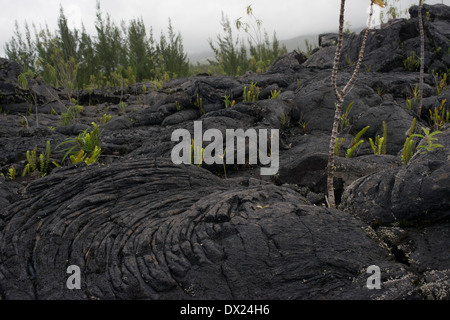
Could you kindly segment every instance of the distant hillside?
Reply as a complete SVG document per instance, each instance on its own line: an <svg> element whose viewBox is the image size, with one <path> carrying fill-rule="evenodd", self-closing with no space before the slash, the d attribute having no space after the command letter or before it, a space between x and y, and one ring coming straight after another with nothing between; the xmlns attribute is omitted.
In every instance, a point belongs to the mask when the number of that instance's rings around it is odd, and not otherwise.
<svg viewBox="0 0 450 320"><path fill-rule="evenodd" d="M308 41L310 45L314 47L318 45L318 38L319 34L316 34L312 35L304 35L296 37L291 39L285 40L280 40L281 44L286 46L286 47L289 52L294 50L299 49L305 53L307 49L305 40L306 41Z"/></svg>
<svg viewBox="0 0 450 320"><path fill-rule="evenodd" d="M286 40L279 40L281 45L285 45L289 53L290 52L298 49L304 52L308 51L307 50L306 41L313 47L318 46L318 40L319 34L313 34L309 35L303 35L293 38ZM208 59L213 60L214 56L213 51L209 50L204 52L189 54L188 52L188 56L190 63L195 64L199 63L201 64L208 64ZM351 31L359 33L363 28L361 27L359 28L352 28ZM321 33L333 32L334 31L326 31Z"/></svg>
<svg viewBox="0 0 450 320"><path fill-rule="evenodd" d="M299 49L306 52L307 51L305 40L307 40L313 47L318 45L318 33L313 35L304 35L296 37L291 39L285 40L279 40L281 45L285 45L288 51L289 52L294 50ZM188 55L191 64L196 64L198 63L203 64L208 64L208 59L214 59L214 53L210 50L202 52L189 54Z"/></svg>

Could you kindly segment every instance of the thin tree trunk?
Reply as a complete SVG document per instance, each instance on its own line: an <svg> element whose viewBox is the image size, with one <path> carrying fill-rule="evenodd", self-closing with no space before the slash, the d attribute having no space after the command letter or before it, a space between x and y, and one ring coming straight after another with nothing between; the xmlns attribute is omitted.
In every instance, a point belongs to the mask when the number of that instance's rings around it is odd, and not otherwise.
<svg viewBox="0 0 450 320"><path fill-rule="evenodd" d="M422 110L423 100L423 93L424 75L425 53L424 37L423 16L422 14L423 0L419 0L418 16L419 20L420 42L421 40L421 63L420 70L419 91L419 103L417 111L418 117L420 118Z"/></svg>
<svg viewBox="0 0 450 320"><path fill-rule="evenodd" d="M336 207L334 188L335 155L335 147L343 104L345 97L350 91L358 73L363 59L366 44L370 28L370 23L372 19L373 11L373 2L371 2L371 7L369 21L367 28L365 32L363 41L357 64L353 73L350 79L342 91L339 91L337 84L337 77L343 42L344 14L345 10L345 0L341 0L341 4L339 24L339 29L338 42L334 62L332 74L332 86L337 100L335 113L328 154L327 177L327 183L328 203L329 207L334 208Z"/></svg>

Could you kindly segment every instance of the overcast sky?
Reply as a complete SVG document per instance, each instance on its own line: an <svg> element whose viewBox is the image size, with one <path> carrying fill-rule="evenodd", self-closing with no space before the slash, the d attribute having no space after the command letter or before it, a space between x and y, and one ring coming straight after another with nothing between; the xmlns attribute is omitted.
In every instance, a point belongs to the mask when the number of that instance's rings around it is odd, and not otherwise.
<svg viewBox="0 0 450 320"><path fill-rule="evenodd" d="M340 1L336 0L181 0L100 0L102 13L108 13L118 25L123 20L142 17L148 29L152 27L155 36L159 36L162 29L166 33L169 17L175 30L181 32L185 49L189 54L209 50L208 39L216 39L216 35L222 32L220 23L222 11L226 14L231 22L240 17L245 17L245 9L247 5L252 4L255 15L263 21L263 26L271 35L275 30L279 40L286 40L302 35L306 35L337 30ZM22 31L26 20L30 26L34 23L39 29L47 23L51 31L56 30L57 19L61 4L70 24L80 29L82 21L90 35L95 35L96 0L0 0L1 7L0 16L0 56L4 56L4 45L13 35L15 20L17 20ZM366 11L370 0L346 0L346 18L353 28L365 25L367 18ZM417 0L401 0L398 5L403 11L413 4L418 3ZM442 3L450 5L450 0L426 0L427 4Z"/></svg>

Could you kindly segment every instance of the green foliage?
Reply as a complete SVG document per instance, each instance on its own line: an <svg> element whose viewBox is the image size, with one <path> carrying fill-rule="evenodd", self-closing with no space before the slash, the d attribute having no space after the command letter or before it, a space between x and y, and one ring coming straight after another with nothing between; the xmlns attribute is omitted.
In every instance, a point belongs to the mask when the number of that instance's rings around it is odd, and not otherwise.
<svg viewBox="0 0 450 320"><path fill-rule="evenodd" d="M226 151L226 147L222 156L219 156L222 160L224 172L224 176L226 180L227 179L226 166L225 161Z"/></svg>
<svg viewBox="0 0 450 320"><path fill-rule="evenodd" d="M15 180L16 176L16 170L14 166L9 169L8 170L8 176L11 181Z"/></svg>
<svg viewBox="0 0 450 320"><path fill-rule="evenodd" d="M283 112L282 117L282 121L281 122L282 126L284 126L288 123L287 122L286 116Z"/></svg>
<svg viewBox="0 0 450 320"><path fill-rule="evenodd" d="M72 98L72 92L77 88L77 80L76 80L79 67L79 62L78 64L73 56L66 58L65 60L61 48L57 47L57 44L53 44L50 49L51 53L49 59L41 58L37 59L36 63L37 67L42 67L42 73L45 79L55 87L63 87L66 92L69 102Z"/></svg>
<svg viewBox="0 0 450 320"><path fill-rule="evenodd" d="M361 139L364 134L370 127L371 126L367 126L358 132L358 133L354 138L352 142L352 145L347 149L346 158L350 158L353 156L354 152L364 141L365 140Z"/></svg>
<svg viewBox="0 0 450 320"><path fill-rule="evenodd" d="M437 141L439 139L434 137L434 136L443 132L439 131L435 131L431 133L430 132L427 128L422 127L422 129L424 133L424 135L418 134L414 134L411 136L420 138L425 139L425 140L427 144L425 145L420 145L416 148L423 148L427 151L425 151L420 154L424 154L433 150L437 148L443 148L443 145L435 143L433 143L433 141Z"/></svg>
<svg viewBox="0 0 450 320"><path fill-rule="evenodd" d="M71 29L61 6L56 31L51 33L47 26L43 29L34 28L34 38L27 23L25 23L25 36L21 33L17 22L14 35L5 47L6 54L10 60L16 61L22 66L23 70L30 70L38 74L47 82L57 86L62 86L66 89L69 97L75 88L87 88L91 89L108 86L121 86L146 80L159 80L175 77L187 76L189 72L189 66L180 34L176 34L169 19L168 37L162 32L159 43L153 38L152 30L148 33L142 19L134 19L127 23L123 21L119 26L112 20L109 14L103 14L97 1L95 27L96 34L92 36L86 32L84 24L81 29Z"/></svg>
<svg viewBox="0 0 450 320"><path fill-rule="evenodd" d="M421 58L417 56L415 52L413 50L412 52L403 62L404 69L411 72L416 71L419 69L421 61Z"/></svg>
<svg viewBox="0 0 450 320"><path fill-rule="evenodd" d="M119 103L119 107L123 113L124 112L125 112L126 103L122 101Z"/></svg>
<svg viewBox="0 0 450 320"><path fill-rule="evenodd" d="M191 164L196 164L198 167L202 167L202 164L204 160L203 155L204 157L204 148L202 148L199 146L195 146L194 141L194 139L192 139L191 148ZM194 156L196 156L195 151L197 151L197 157ZM195 163L197 162L198 164Z"/></svg>
<svg viewBox="0 0 450 320"><path fill-rule="evenodd" d="M26 152L27 163L22 173L22 177L33 172L39 172L42 178L47 175L50 161L51 153L51 145L50 141L47 141L46 146L46 150L37 157L37 146L31 152L29 151Z"/></svg>
<svg viewBox="0 0 450 320"><path fill-rule="evenodd" d="M335 142L335 146L334 151L335 155L338 156L340 155L340 151L341 151L344 140L344 138L336 138Z"/></svg>
<svg viewBox="0 0 450 320"><path fill-rule="evenodd" d="M444 106L446 102L445 98L441 103L440 107L435 107L435 109L433 110L429 109L430 118L432 125L433 130L436 131L441 130L445 123L449 123L450 121L450 111L445 108Z"/></svg>
<svg viewBox="0 0 450 320"><path fill-rule="evenodd" d="M224 32L224 36L218 35L217 38L217 43L215 46L212 40L209 40L209 44L215 55L216 61L209 61L211 65L216 65L218 68L218 73L233 76L241 75L248 69L249 65L246 48L239 40L239 36L234 40L232 29L229 21L222 11L222 16L221 25Z"/></svg>
<svg viewBox="0 0 450 320"><path fill-rule="evenodd" d="M413 95L413 97L415 101L419 99L419 95L420 93L417 85L413 87L414 86L410 85Z"/></svg>
<svg viewBox="0 0 450 320"><path fill-rule="evenodd" d="M346 65L347 64L349 66L353 66L355 63L355 61L351 60L351 59L348 55L347 53L345 56Z"/></svg>
<svg viewBox="0 0 450 320"><path fill-rule="evenodd" d="M381 138L378 134L374 141L372 138L369 138L372 150L375 155L379 155L386 154L387 136L387 127L385 121L383 121L383 135Z"/></svg>
<svg viewBox="0 0 450 320"><path fill-rule="evenodd" d="M271 90L271 94L269 98L270 99L278 99L279 96L281 92L281 90L273 89L275 90Z"/></svg>
<svg viewBox="0 0 450 320"><path fill-rule="evenodd" d="M215 55L215 61L209 61L210 65L208 72L235 76L242 75L249 70L259 73L264 72L277 57L287 52L286 47L280 45L275 32L273 34L272 40L270 40L267 31L263 30L262 25L262 21L254 16L252 7L250 4L246 9L247 18L246 22L242 17L235 21L235 26L238 31L244 31L247 36L248 47L246 47L243 40L240 40L239 36L235 38L228 18L222 13L221 24L225 35L218 35L216 43L209 39L209 44Z"/></svg>
<svg viewBox="0 0 450 320"><path fill-rule="evenodd" d="M80 113L84 112L84 107L79 105L74 105L76 106L69 106L67 112L61 114L61 121L62 119L61 125L63 126L67 126L71 124L72 123L76 123L78 122Z"/></svg>
<svg viewBox="0 0 450 320"><path fill-rule="evenodd" d="M416 118L414 118L408 133L403 149L402 153L401 160L403 164L408 164L413 154L415 145L415 141L413 136L412 136L414 131L416 122Z"/></svg>
<svg viewBox="0 0 450 320"><path fill-rule="evenodd" d="M30 89L28 87L28 78L30 78L34 77L34 73L29 69L27 71L22 73L18 75L18 80L19 84L22 89L26 90Z"/></svg>
<svg viewBox="0 0 450 320"><path fill-rule="evenodd" d="M257 83L251 83L250 89L248 89L246 85L244 88L243 97L243 101L246 102L254 102L258 100L260 92L260 88L257 85Z"/></svg>
<svg viewBox="0 0 450 320"><path fill-rule="evenodd" d="M345 113L340 116L340 121L339 132L342 132L344 129L350 125L350 120L349 122L348 116L354 104L353 100L347 107ZM337 105L335 102L335 107L337 107Z"/></svg>
<svg viewBox="0 0 450 320"><path fill-rule="evenodd" d="M434 73L433 75L436 83L436 87L437 95L439 95L443 93L443 92L447 90L447 81L448 73L444 72L442 73Z"/></svg>
<svg viewBox="0 0 450 320"><path fill-rule="evenodd" d="M72 144L72 146L63 150L66 152L62 160L63 163L68 156L71 161L73 165L84 161L86 164L90 165L98 161L101 151L100 145L101 143L100 134L98 126L94 123L91 124L95 128L90 132L88 132L89 128L83 131L75 138L70 138L61 143L58 147L62 145L68 144Z"/></svg>
<svg viewBox="0 0 450 320"><path fill-rule="evenodd" d="M199 94L197 94L196 99L195 103L194 101L194 106L195 106L200 110L201 114L205 114L205 111L203 107L203 99L199 97Z"/></svg>
<svg viewBox="0 0 450 320"><path fill-rule="evenodd" d="M381 86L377 86L377 93L381 98L385 93L385 88L383 86L379 87Z"/></svg>
<svg viewBox="0 0 450 320"><path fill-rule="evenodd" d="M306 50L305 54L308 59L312 54L312 53L317 47L317 46L316 44L313 48L313 45L306 39L303 41L305 42Z"/></svg>
<svg viewBox="0 0 450 320"><path fill-rule="evenodd" d="M39 127L39 122L38 111L37 100L36 96L30 89L28 85L28 78L32 78L36 75L29 68L27 71L18 75L18 80L19 84L22 89L27 91L29 96L28 97L28 102L30 103L29 112L31 115L31 110L34 102L36 112L36 127ZM29 97L31 97L33 101L30 101ZM28 128L28 122L26 119L27 125Z"/></svg>
<svg viewBox="0 0 450 320"><path fill-rule="evenodd" d="M248 5L246 8L247 21L243 21L242 16L235 21L235 25L238 31L244 31L248 37L248 41L250 54L250 70L260 73L264 72L272 62L274 60L279 56L287 52L286 47L282 46L281 48L274 31L272 44L270 41L268 34L262 27L263 22L253 14L253 10L252 5Z"/></svg>
<svg viewBox="0 0 450 320"><path fill-rule="evenodd" d="M412 101L409 99L407 99L406 102L406 106L408 110L412 110Z"/></svg>
<svg viewBox="0 0 450 320"><path fill-rule="evenodd" d="M111 119L112 118L110 114L104 114L101 119L101 121L100 119L101 124L105 124L109 122Z"/></svg>
<svg viewBox="0 0 450 320"><path fill-rule="evenodd" d="M56 30L50 31L47 25L43 28L30 27L25 22L25 32L21 31L16 21L13 37L5 44L5 51L8 59L16 61L22 66L23 70L30 70L55 86L62 86L67 93L69 100L75 89L88 89L91 93L94 88L117 87L123 88L133 83L150 82L161 88L161 82L178 77L185 77L191 74L191 68L184 48L181 34L176 32L169 18L167 32L161 32L158 40L154 37L152 28L147 28L142 18L117 23L109 14L103 12L97 0L93 33L89 34L83 24L81 28L70 27L64 10L60 7ZM254 16L252 7L248 5L246 19L239 18L236 22L236 27L246 33L242 39L234 36L228 18L222 13L221 23L224 33L217 36L217 42L208 41L215 54L215 59L205 66L211 74L242 75L249 70L260 73L265 71L276 58L287 52L287 48L278 41L275 30L270 38L261 21ZM307 51L313 51L311 46Z"/></svg>
<svg viewBox="0 0 450 320"><path fill-rule="evenodd" d="M407 14L407 10L404 11L406 12L402 12L396 5L396 3L400 2L400 0L394 0L390 1L386 0L382 0L383 3L386 9L381 11L380 10L380 15L379 17L382 24L394 19L400 18L402 15L406 15Z"/></svg>
<svg viewBox="0 0 450 320"><path fill-rule="evenodd" d="M163 33L161 36L159 46L157 47L158 57L162 69L160 72L168 74L170 78L182 77L187 75L189 72L189 63L187 60L187 55L184 51L181 34L175 34L170 20L169 18L168 36L168 40ZM161 74L157 74L156 78L161 78Z"/></svg>
<svg viewBox="0 0 450 320"><path fill-rule="evenodd" d="M235 100L230 101L230 95L224 95L223 97L222 95L223 101L224 103L226 108L230 108L234 106L235 104Z"/></svg>

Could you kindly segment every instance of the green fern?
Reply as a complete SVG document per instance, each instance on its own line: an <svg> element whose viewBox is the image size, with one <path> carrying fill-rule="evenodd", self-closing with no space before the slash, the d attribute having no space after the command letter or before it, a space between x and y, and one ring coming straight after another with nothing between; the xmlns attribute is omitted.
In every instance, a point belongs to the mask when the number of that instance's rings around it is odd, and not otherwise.
<svg viewBox="0 0 450 320"><path fill-rule="evenodd" d="M51 145L50 141L47 141L46 146L46 150L38 156L37 153L37 145L31 152L27 150L26 157L28 162L25 166L24 170L22 172L22 177L33 172L39 172L42 178L47 175L50 161L51 153Z"/></svg>
<svg viewBox="0 0 450 320"><path fill-rule="evenodd" d="M352 144L349 149L348 149L346 154L346 158L350 158L352 157L354 152L364 141L365 140L361 139L364 134L370 127L371 126L367 126L358 132L358 133L355 137L352 142Z"/></svg>
<svg viewBox="0 0 450 320"><path fill-rule="evenodd" d="M16 176L16 170L14 166L12 167L8 170L8 175L11 181L15 180Z"/></svg>
<svg viewBox="0 0 450 320"><path fill-rule="evenodd" d="M386 154L387 138L387 127L385 121L383 121L383 135L381 138L378 134L374 141L372 138L369 138L369 141L374 154L377 155L381 155Z"/></svg>
<svg viewBox="0 0 450 320"><path fill-rule="evenodd" d="M410 128L408 132L406 140L403 149L401 158L401 162L404 164L408 164L409 162L412 157L415 145L415 140L413 136L412 137L415 128L416 122L416 118L414 118Z"/></svg>
<svg viewBox="0 0 450 320"><path fill-rule="evenodd" d="M75 138L70 138L58 145L59 148L62 145L68 144L72 144L72 146L63 150L66 152L62 160L63 163L68 157L74 165L75 164L83 161L89 165L93 163L97 162L101 152L100 144L101 144L100 134L98 126L93 122L92 124L94 128L91 132L88 132L89 128L83 131Z"/></svg>
<svg viewBox="0 0 450 320"><path fill-rule="evenodd" d="M429 130L423 127L422 126L422 131L423 129L425 135L417 134L413 134L412 137L418 137L426 140L427 145L420 145L416 148L423 148L427 151L425 151L420 154L424 154L433 150L437 148L444 148L444 146L440 144L434 143L432 142L438 140L438 138L432 137L443 132L439 131L435 131L431 133L430 132Z"/></svg>

